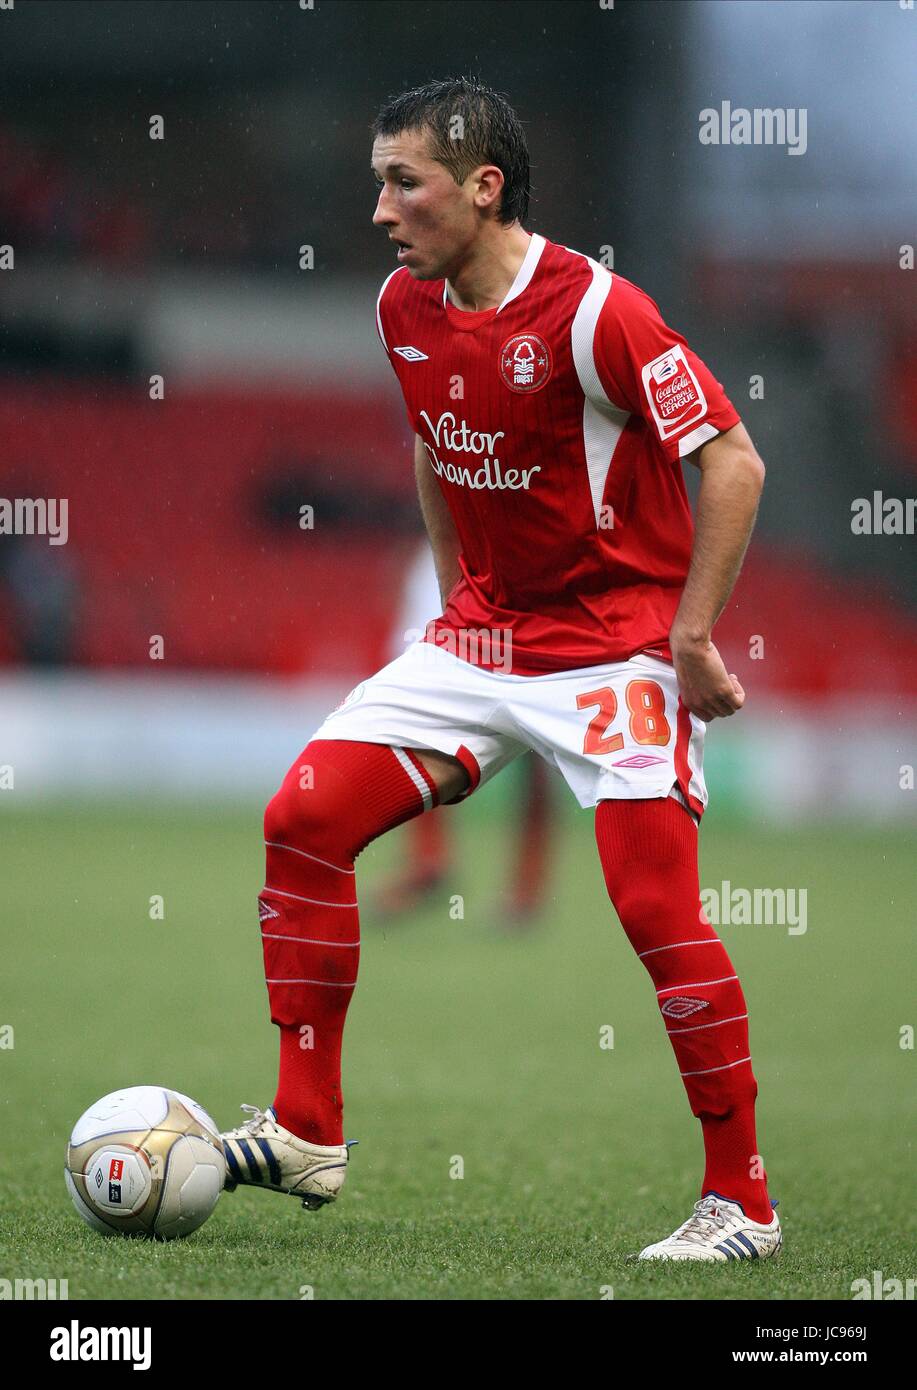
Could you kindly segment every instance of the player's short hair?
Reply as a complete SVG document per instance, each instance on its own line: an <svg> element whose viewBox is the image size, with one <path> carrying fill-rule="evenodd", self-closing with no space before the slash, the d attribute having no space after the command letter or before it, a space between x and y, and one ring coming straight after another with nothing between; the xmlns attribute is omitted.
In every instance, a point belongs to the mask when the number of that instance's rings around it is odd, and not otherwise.
<svg viewBox="0 0 917 1390"><path fill-rule="evenodd" d="M505 225L528 218L530 192L530 168L528 148L522 124L506 97L468 76L433 81L389 99L378 113L372 127L373 137L398 135L408 130L426 133L431 157L444 166L459 185L481 164L495 164L505 176L497 219Z"/></svg>

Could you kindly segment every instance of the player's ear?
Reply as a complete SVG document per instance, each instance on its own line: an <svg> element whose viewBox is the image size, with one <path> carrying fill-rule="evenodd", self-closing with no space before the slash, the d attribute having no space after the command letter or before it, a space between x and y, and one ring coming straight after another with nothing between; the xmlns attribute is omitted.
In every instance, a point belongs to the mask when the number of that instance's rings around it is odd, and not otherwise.
<svg viewBox="0 0 917 1390"><path fill-rule="evenodd" d="M475 170L471 177L475 180L476 188L474 199L477 206L483 211L488 211L498 205L505 180L502 172L496 165L484 165Z"/></svg>

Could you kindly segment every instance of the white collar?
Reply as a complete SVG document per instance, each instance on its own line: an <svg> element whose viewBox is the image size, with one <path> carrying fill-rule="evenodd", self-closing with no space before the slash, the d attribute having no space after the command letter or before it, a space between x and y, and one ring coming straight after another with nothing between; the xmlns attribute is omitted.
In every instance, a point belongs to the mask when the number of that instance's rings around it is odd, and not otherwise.
<svg viewBox="0 0 917 1390"><path fill-rule="evenodd" d="M539 234L533 232L525 256L513 282L503 300L496 310L497 314L509 303L523 293L528 286L533 276L545 246L545 238ZM447 283L444 279L443 302L444 306L448 301Z"/></svg>

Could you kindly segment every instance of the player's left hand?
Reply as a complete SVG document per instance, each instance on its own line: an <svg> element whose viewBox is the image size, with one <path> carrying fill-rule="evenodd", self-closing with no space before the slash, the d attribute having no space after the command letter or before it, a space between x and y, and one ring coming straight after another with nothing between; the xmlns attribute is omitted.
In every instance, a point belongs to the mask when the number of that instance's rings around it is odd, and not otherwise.
<svg viewBox="0 0 917 1390"><path fill-rule="evenodd" d="M689 711L705 722L718 717L729 717L745 704L745 693L736 676L728 672L716 647L711 640L679 638L674 631L670 636L670 644L682 702Z"/></svg>

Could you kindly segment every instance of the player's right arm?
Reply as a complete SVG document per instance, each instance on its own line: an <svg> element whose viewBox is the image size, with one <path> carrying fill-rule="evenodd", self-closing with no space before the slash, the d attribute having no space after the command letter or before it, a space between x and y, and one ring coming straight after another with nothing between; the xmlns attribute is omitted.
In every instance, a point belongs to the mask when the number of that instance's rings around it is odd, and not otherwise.
<svg viewBox="0 0 917 1390"><path fill-rule="evenodd" d="M725 390L680 334L665 323L655 302L635 285L617 275L598 318L594 344L596 369L607 398L620 408L641 416L672 467L686 458L699 467L702 475L690 566L669 641L684 706L704 721L734 713L746 699L737 677L728 672L712 640L713 626L731 593L752 531L765 469Z"/></svg>
<svg viewBox="0 0 917 1390"><path fill-rule="evenodd" d="M423 441L420 436L415 436L415 475L420 506L432 549L437 577L444 606L448 595L461 576L458 560L460 544L452 517L432 470Z"/></svg>
<svg viewBox="0 0 917 1390"><path fill-rule="evenodd" d="M745 703L745 694L736 676L728 672L712 639L713 627L733 590L753 528L765 473L764 466L742 422L710 438L698 449L698 465L702 475L690 568L669 638L682 701L689 710L705 721L733 714Z"/></svg>

